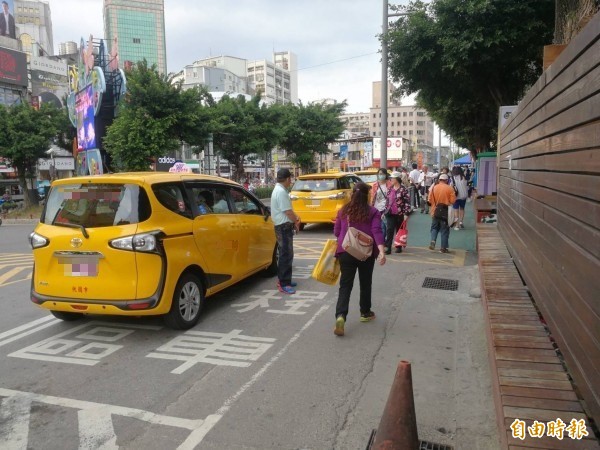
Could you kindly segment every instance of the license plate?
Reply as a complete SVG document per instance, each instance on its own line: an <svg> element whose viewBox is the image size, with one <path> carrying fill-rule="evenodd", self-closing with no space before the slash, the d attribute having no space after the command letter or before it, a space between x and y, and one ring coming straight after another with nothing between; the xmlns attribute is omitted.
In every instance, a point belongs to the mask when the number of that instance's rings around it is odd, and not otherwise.
<svg viewBox="0 0 600 450"><path fill-rule="evenodd" d="M314 200L308 200L306 201L307 205L316 206L320 206L321 202L320 200L316 200L312 199Z"/></svg>
<svg viewBox="0 0 600 450"><path fill-rule="evenodd" d="M65 276L76 277L94 277L98 276L98 257L89 256L87 257L65 257L59 258L59 264L63 266Z"/></svg>

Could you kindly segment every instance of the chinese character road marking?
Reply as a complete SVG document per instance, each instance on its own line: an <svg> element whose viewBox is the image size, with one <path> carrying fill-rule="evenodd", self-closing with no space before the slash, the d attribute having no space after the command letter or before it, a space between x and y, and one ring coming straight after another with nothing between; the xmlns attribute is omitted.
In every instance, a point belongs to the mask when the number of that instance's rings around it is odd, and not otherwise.
<svg viewBox="0 0 600 450"><path fill-rule="evenodd" d="M127 324L109 324L93 321L68 330L12 353L7 356L21 358L92 366L97 364L101 359L110 355L124 346L107 343L117 341L126 337L137 329L154 331L162 329L162 327ZM78 339L62 339L64 337L75 333L85 328L89 329L74 337ZM86 341L93 341L84 343Z"/></svg>
<svg viewBox="0 0 600 450"><path fill-rule="evenodd" d="M0 347L41 330L61 322L60 320L56 319L52 316L48 316L35 320L7 331L0 334Z"/></svg>
<svg viewBox="0 0 600 450"><path fill-rule="evenodd" d="M232 304L231 307L238 308L239 313L247 312L257 308L265 309L268 313L286 314L295 315L302 315L307 313L299 309L312 306L312 302L316 300L323 300L327 294L326 292L298 291L291 296L282 294L276 290L263 290L263 295L251 295L250 298L255 299L248 302L240 302ZM270 307L269 300L282 301L285 297L284 306L288 309L266 309Z"/></svg>
<svg viewBox="0 0 600 450"><path fill-rule="evenodd" d="M309 265L307 266L294 266L293 269L293 278L296 279L310 279L314 265Z"/></svg>
<svg viewBox="0 0 600 450"><path fill-rule="evenodd" d="M32 402L40 403L68 408L78 409L79 433L79 449L118 449L116 442L117 437L114 430L112 420L112 415L132 418L152 424L176 427L191 431L184 442L176 448L183 450L193 450L223 416L215 414L207 416L205 420L193 420L156 414L143 410L38 394L0 388L0 397L5 397L0 404L0 437L3 447L18 450L27 449Z"/></svg>
<svg viewBox="0 0 600 450"><path fill-rule="evenodd" d="M242 330L233 330L228 333L220 333L197 331L188 331L183 335L177 337L146 356L153 358L178 360L186 362L170 372L174 374L180 374L199 363L218 365L242 367L248 367L251 363L245 361L256 361L271 347L275 339L270 338L254 337L241 335Z"/></svg>

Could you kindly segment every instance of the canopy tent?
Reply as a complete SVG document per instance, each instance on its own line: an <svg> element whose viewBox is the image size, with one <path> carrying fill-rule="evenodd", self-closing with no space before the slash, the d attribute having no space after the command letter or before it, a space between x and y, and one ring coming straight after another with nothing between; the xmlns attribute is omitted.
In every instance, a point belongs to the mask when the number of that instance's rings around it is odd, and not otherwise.
<svg viewBox="0 0 600 450"><path fill-rule="evenodd" d="M473 162L471 158L470 154L467 154L462 157L454 161L454 165L471 165Z"/></svg>

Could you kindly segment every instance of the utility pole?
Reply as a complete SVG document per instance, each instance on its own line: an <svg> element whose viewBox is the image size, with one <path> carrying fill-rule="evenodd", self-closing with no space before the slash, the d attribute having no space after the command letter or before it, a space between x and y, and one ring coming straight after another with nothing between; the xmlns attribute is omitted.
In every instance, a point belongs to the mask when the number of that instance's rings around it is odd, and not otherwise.
<svg viewBox="0 0 600 450"><path fill-rule="evenodd" d="M387 142L388 138L387 125L388 87L388 48L387 44L388 22L388 0L383 0L382 36L382 66L381 89L381 133L380 156L380 168L387 168Z"/></svg>
<svg viewBox="0 0 600 450"><path fill-rule="evenodd" d="M438 144L437 159L437 163L438 169L441 173L441 129L438 124L439 139Z"/></svg>

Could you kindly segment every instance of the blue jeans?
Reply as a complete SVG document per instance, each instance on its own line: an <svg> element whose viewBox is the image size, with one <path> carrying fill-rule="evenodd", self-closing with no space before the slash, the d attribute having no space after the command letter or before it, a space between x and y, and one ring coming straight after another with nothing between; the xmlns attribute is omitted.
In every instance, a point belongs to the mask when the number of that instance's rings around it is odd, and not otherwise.
<svg viewBox="0 0 600 450"><path fill-rule="evenodd" d="M275 226L275 233L279 248L278 271L278 278L281 286L289 286L292 279L292 266L294 254L293 247L294 224L288 222L284 224Z"/></svg>
<svg viewBox="0 0 600 450"><path fill-rule="evenodd" d="M438 231L441 235L441 248L448 249L449 241L449 235L450 229L447 220L438 219L434 217L431 224L431 241L436 242L438 233Z"/></svg>

